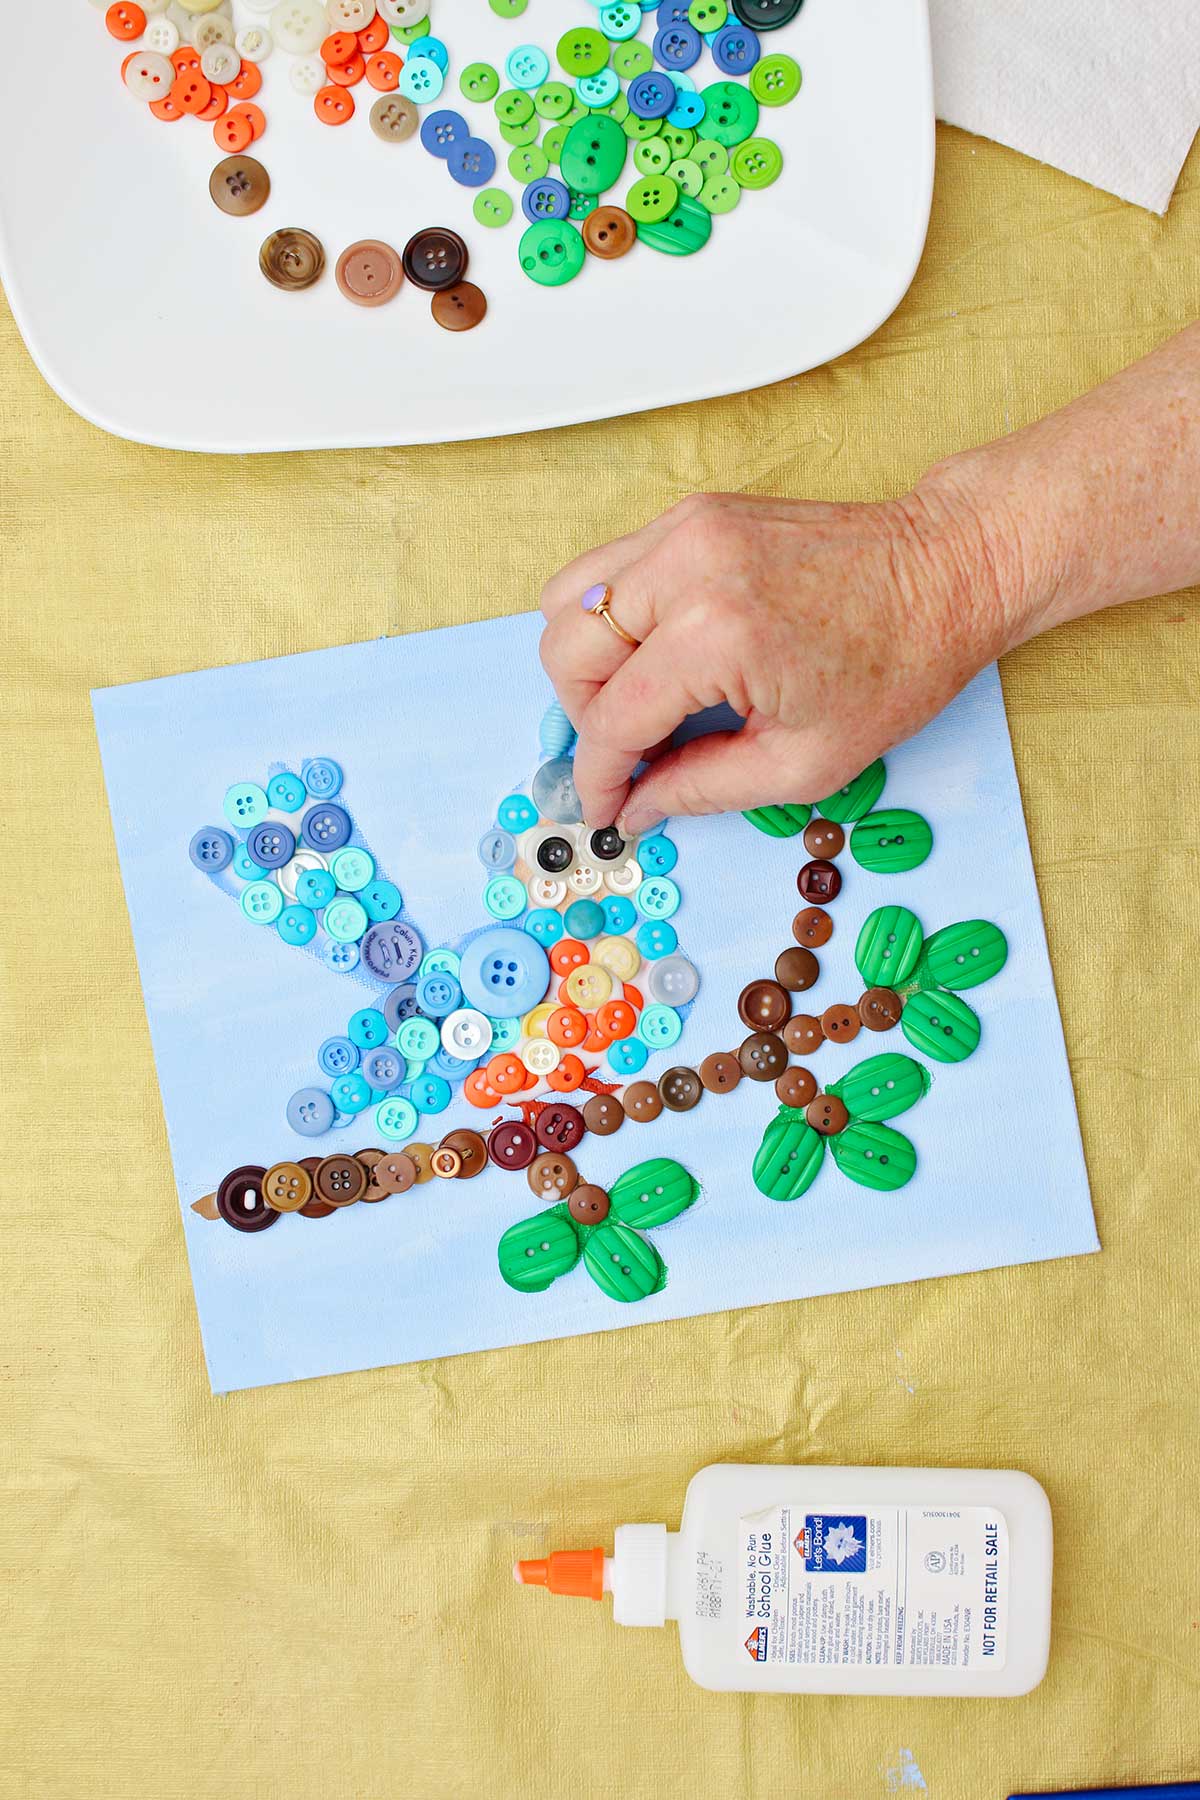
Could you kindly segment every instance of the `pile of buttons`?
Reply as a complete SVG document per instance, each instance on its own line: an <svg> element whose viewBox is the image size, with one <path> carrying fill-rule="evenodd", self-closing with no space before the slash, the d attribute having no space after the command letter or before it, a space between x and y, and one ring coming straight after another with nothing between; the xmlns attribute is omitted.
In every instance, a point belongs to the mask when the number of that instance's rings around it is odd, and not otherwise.
<svg viewBox="0 0 1200 1800"><path fill-rule="evenodd" d="M104 12L108 33L122 43L144 40L121 63L121 76L128 93L147 104L154 118L174 124L187 115L212 126L215 144L226 153L241 153L266 130L266 115L253 101L263 83L258 65L270 51L270 34L254 28L236 34L228 13L215 11L218 0L177 0L191 41L182 42L180 28L168 11L168 0L118 0Z"/></svg>

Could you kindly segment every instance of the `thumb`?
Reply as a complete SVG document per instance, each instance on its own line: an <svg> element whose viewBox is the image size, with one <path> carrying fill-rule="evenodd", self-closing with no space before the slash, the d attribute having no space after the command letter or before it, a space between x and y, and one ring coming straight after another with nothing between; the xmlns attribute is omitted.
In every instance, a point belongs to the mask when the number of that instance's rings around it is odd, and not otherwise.
<svg viewBox="0 0 1200 1800"><path fill-rule="evenodd" d="M668 752L653 763L632 788L617 823L624 836L635 837L663 818L745 810L795 799L812 789L812 783L796 752L796 745L782 732L749 730L709 734Z"/></svg>

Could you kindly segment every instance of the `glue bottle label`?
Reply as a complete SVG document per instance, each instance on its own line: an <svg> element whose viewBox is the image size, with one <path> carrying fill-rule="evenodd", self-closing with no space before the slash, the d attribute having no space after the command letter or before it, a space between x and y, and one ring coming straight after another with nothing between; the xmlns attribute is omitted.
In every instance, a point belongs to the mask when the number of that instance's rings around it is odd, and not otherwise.
<svg viewBox="0 0 1200 1800"><path fill-rule="evenodd" d="M831 1666L1002 1668L1006 1657L1009 1557L1007 1524L1000 1511L976 1507L893 1507L849 1504L844 1510L813 1511L797 1500L739 1520L740 1631L744 1653L754 1662Z"/></svg>

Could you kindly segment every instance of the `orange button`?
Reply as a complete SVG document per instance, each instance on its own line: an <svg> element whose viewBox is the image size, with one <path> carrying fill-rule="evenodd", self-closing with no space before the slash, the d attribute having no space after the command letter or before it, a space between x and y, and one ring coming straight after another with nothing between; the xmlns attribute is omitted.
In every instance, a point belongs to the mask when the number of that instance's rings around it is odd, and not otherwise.
<svg viewBox="0 0 1200 1800"><path fill-rule="evenodd" d="M183 112L194 116L199 115L210 103L212 96L212 86L201 73L188 72L178 76L171 87L171 97Z"/></svg>
<svg viewBox="0 0 1200 1800"><path fill-rule="evenodd" d="M613 1038L599 1024L598 1016L589 1019L589 1029L582 1048L586 1051L593 1054L600 1054L607 1050Z"/></svg>
<svg viewBox="0 0 1200 1800"><path fill-rule="evenodd" d="M579 1057L569 1053L562 1058L556 1068L546 1076L547 1085L556 1091L563 1092L571 1092L580 1087L586 1076L587 1070Z"/></svg>
<svg viewBox="0 0 1200 1800"><path fill-rule="evenodd" d="M332 126L342 125L351 119L355 110L355 103L349 91L334 84L321 88L314 97L314 110L321 121Z"/></svg>
<svg viewBox="0 0 1200 1800"><path fill-rule="evenodd" d="M638 988L628 983L622 983L622 991L625 999L640 1012L644 1007L644 997Z"/></svg>
<svg viewBox="0 0 1200 1800"><path fill-rule="evenodd" d="M575 1007L565 1006L556 1011L547 1022L546 1034L551 1042L564 1049L581 1045L587 1036L588 1024L584 1014Z"/></svg>
<svg viewBox="0 0 1200 1800"><path fill-rule="evenodd" d="M597 1012L596 1021L600 1029L612 1039L626 1039L636 1031L637 1017L634 1007L628 1000L610 1000L602 1005Z"/></svg>
<svg viewBox="0 0 1200 1800"><path fill-rule="evenodd" d="M403 65L401 58L392 52L384 50L370 55L366 63L366 79L372 87L382 92L391 92L397 88Z"/></svg>
<svg viewBox="0 0 1200 1800"><path fill-rule="evenodd" d="M565 936L553 946L549 954L550 964L555 973L564 977L568 975L576 968L589 962L590 956L585 944Z"/></svg>
<svg viewBox="0 0 1200 1800"><path fill-rule="evenodd" d="M244 118L250 127L253 139L256 140L262 136L266 128L266 118L261 108L252 103L244 103L232 108L229 114L229 118Z"/></svg>
<svg viewBox="0 0 1200 1800"><path fill-rule="evenodd" d="M253 128L243 109L234 109L217 120L213 127L213 136L218 147L227 153L236 154L246 149L253 140Z"/></svg>
<svg viewBox="0 0 1200 1800"><path fill-rule="evenodd" d="M329 66L326 72L330 83L345 88L351 87L361 82L366 71L365 60L356 49L354 54L343 64Z"/></svg>
<svg viewBox="0 0 1200 1800"><path fill-rule="evenodd" d="M359 50L367 57L386 47L390 35L386 21L377 13L368 26L357 33L357 42Z"/></svg>
<svg viewBox="0 0 1200 1800"><path fill-rule="evenodd" d="M485 1068L476 1068L465 1080L463 1089L465 1097L470 1104L482 1110L494 1108L503 1097L490 1085Z"/></svg>
<svg viewBox="0 0 1200 1800"><path fill-rule="evenodd" d="M212 97L207 107L201 112L195 116L203 122L213 122L222 116L228 108L229 102L226 89L219 84L212 84Z"/></svg>
<svg viewBox="0 0 1200 1800"><path fill-rule="evenodd" d="M158 119L170 122L178 122L184 115L182 111L168 95L161 100L150 103L149 109Z"/></svg>
<svg viewBox="0 0 1200 1800"><path fill-rule="evenodd" d="M244 101L252 99L260 91L262 84L262 75L258 66L243 59L238 75L230 82L226 84L229 93L235 100Z"/></svg>
<svg viewBox="0 0 1200 1800"><path fill-rule="evenodd" d="M191 45L179 45L169 58L177 74L194 73L201 74L201 59L199 54Z"/></svg>
<svg viewBox="0 0 1200 1800"><path fill-rule="evenodd" d="M331 34L320 44L320 55L327 69L344 64L357 54L360 49L357 34L347 31L339 31Z"/></svg>
<svg viewBox="0 0 1200 1800"><path fill-rule="evenodd" d="M105 23L110 34L116 39L130 41L142 35L146 25L146 16L141 7L130 0L119 0L119 3L110 6L105 15Z"/></svg>
<svg viewBox="0 0 1200 1800"><path fill-rule="evenodd" d="M492 1057L486 1066L487 1080L499 1094L509 1094L521 1091L527 1071L519 1058L511 1052L503 1052Z"/></svg>

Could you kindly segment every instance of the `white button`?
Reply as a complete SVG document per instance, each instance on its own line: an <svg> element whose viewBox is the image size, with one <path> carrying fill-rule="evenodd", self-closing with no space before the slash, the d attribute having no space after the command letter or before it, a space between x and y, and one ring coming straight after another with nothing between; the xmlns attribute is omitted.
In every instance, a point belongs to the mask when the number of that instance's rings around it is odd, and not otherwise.
<svg viewBox="0 0 1200 1800"><path fill-rule="evenodd" d="M545 1037L525 1041L520 1050L520 1059L528 1071L541 1076L547 1075L557 1067L561 1059L561 1049Z"/></svg>
<svg viewBox="0 0 1200 1800"><path fill-rule="evenodd" d="M327 21L324 10L318 0L281 0L270 15L270 28L275 42L283 49L292 54L306 56L316 51L327 34Z"/></svg>
<svg viewBox="0 0 1200 1800"><path fill-rule="evenodd" d="M302 847L297 849L291 860L275 873L278 884L289 901L296 901L296 884L300 875L307 871L329 868L326 859L319 853L306 847Z"/></svg>
<svg viewBox="0 0 1200 1800"><path fill-rule="evenodd" d="M404 26L417 23L426 16L429 10L427 0L377 0L377 10L389 24Z"/></svg>
<svg viewBox="0 0 1200 1800"><path fill-rule="evenodd" d="M568 887L575 895L590 896L599 891L603 883L603 876L601 870L586 863L578 863L570 871L567 878Z"/></svg>
<svg viewBox="0 0 1200 1800"><path fill-rule="evenodd" d="M531 877L527 885L527 892L536 906L546 908L558 907L567 896L567 883L559 878L545 875Z"/></svg>
<svg viewBox="0 0 1200 1800"><path fill-rule="evenodd" d="M326 82L325 66L316 56L303 56L293 60L290 70L290 79L293 86L297 91L305 95L314 95Z"/></svg>
<svg viewBox="0 0 1200 1800"><path fill-rule="evenodd" d="M165 98L169 93L177 73L167 56L154 51L143 51L135 54L126 67L124 77L128 91L137 99L151 102Z"/></svg>
<svg viewBox="0 0 1200 1800"><path fill-rule="evenodd" d="M640 887L644 873L636 858L631 858L616 867L605 871L603 879L605 888L612 893L627 896L633 894Z"/></svg>
<svg viewBox="0 0 1200 1800"><path fill-rule="evenodd" d="M673 1006L681 1006L691 1001L699 990L700 980L697 970L687 958L680 954L672 954L650 962L646 980L646 988L655 1003Z"/></svg>
<svg viewBox="0 0 1200 1800"><path fill-rule="evenodd" d="M192 28L191 34L193 46L202 52L213 45L219 44L233 47L235 36L232 21L224 15L216 14L197 21Z"/></svg>
<svg viewBox="0 0 1200 1800"><path fill-rule="evenodd" d="M235 46L240 57L246 61L257 64L263 62L271 53L272 41L269 31L263 26L253 26L242 30L236 37Z"/></svg>
<svg viewBox="0 0 1200 1800"><path fill-rule="evenodd" d="M441 1025L441 1044L447 1054L466 1061L482 1057L490 1047L493 1037L493 1028L489 1019L476 1009L462 1008L449 1013Z"/></svg>
<svg viewBox="0 0 1200 1800"><path fill-rule="evenodd" d="M277 0L242 0L243 9L258 14L264 14L270 12L277 3Z"/></svg>
<svg viewBox="0 0 1200 1800"><path fill-rule="evenodd" d="M147 48L169 58L179 44L180 38L179 29L170 18L160 17L148 23L144 36Z"/></svg>
<svg viewBox="0 0 1200 1800"><path fill-rule="evenodd" d="M234 81L240 72L241 60L235 48L223 42L213 42L204 48L201 55L201 72L209 82L223 85Z"/></svg>
<svg viewBox="0 0 1200 1800"><path fill-rule="evenodd" d="M327 0L326 12L329 23L335 29L361 30L369 25L376 12L376 0Z"/></svg>

